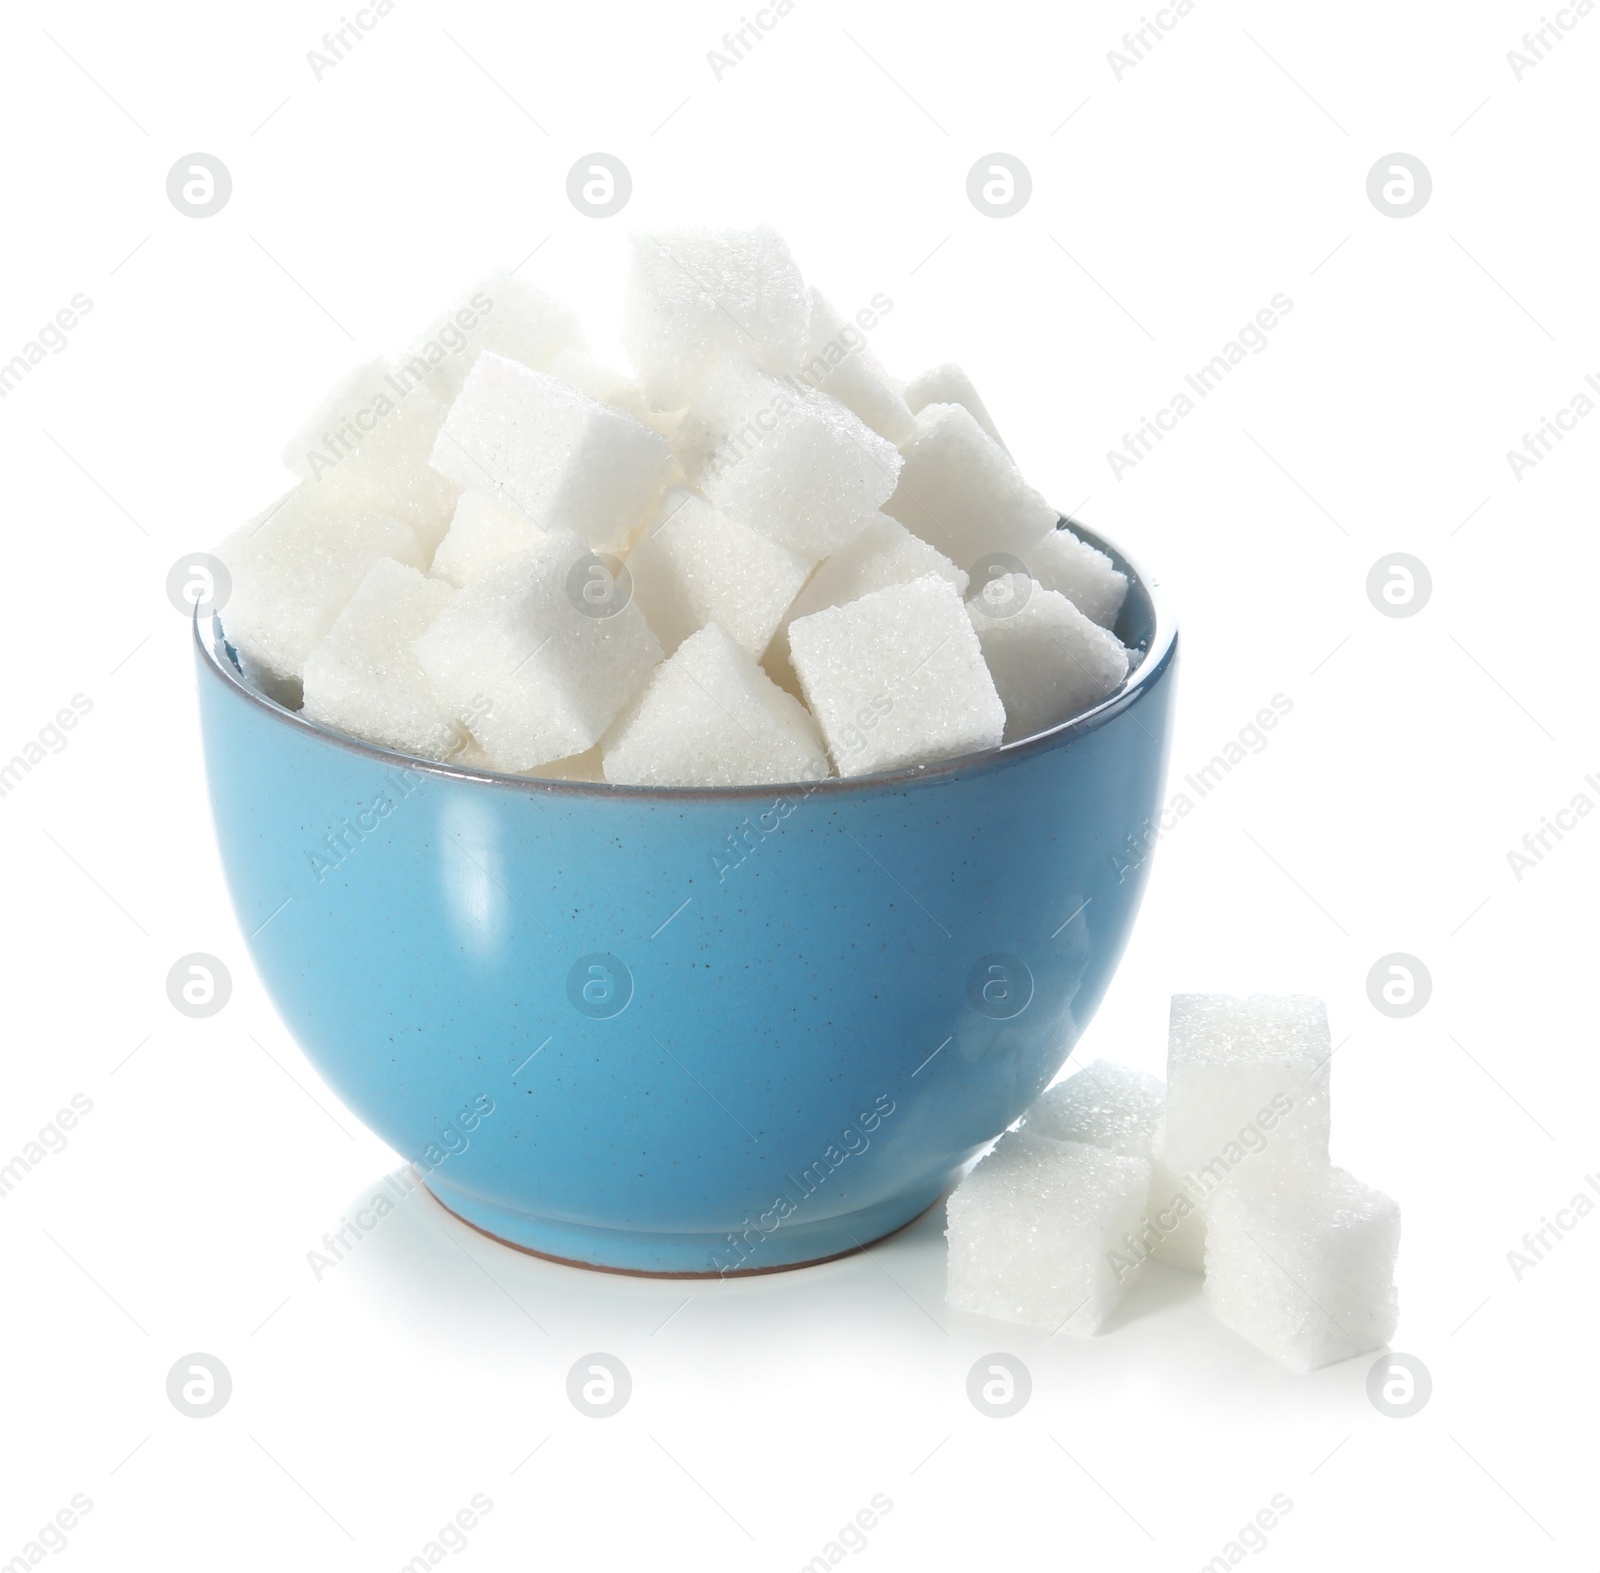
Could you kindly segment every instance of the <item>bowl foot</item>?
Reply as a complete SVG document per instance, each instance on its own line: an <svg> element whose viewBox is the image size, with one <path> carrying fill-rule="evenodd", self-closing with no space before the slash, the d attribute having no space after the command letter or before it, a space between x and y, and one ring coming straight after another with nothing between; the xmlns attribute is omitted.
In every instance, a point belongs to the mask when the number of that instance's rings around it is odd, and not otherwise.
<svg viewBox="0 0 1600 1573"><path fill-rule="evenodd" d="M955 1173L909 1194L855 1212L815 1221L787 1221L765 1234L756 1226L729 1234L661 1233L621 1230L563 1222L510 1211L431 1181L425 1187L446 1211L497 1242L564 1265L637 1276L711 1279L752 1276L813 1265L851 1255L908 1226L940 1200Z"/></svg>

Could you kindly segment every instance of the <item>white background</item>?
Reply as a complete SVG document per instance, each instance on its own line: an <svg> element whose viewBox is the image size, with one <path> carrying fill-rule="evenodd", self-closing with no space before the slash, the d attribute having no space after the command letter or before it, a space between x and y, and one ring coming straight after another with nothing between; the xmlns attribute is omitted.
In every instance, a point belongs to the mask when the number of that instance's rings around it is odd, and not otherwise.
<svg viewBox="0 0 1600 1573"><path fill-rule="evenodd" d="M398 1569L479 1491L494 1504L451 1565L798 1569L878 1492L894 1502L859 1554L875 1566L1202 1567L1278 1492L1294 1506L1250 1564L1590 1568L1597 1219L1588 1219L1518 1282L1505 1255L1595 1171L1594 884L1600 822L1590 817L1518 881L1505 856L1600 771L1591 678L1597 413L1519 481L1505 454L1599 374L1592 155L1600 20L1590 15L1519 82L1506 57L1539 8L1471 3L1294 8L1203 0L1119 81L1107 60L1137 7L800 3L720 82L706 61L739 8L400 4L319 81L305 57L340 19L337 5L7 8L0 360L82 291L94 309L0 407L7 547L0 755L10 756L80 692L93 712L1 805L6 977L0 1159L82 1093L94 1111L1 1202L0 1562L80 1491L94 1503L58 1557L88 1567ZM213 543L283 489L278 446L341 371L404 338L497 261L574 304L611 357L628 226L774 221L812 279L848 311L882 290L895 304L873 342L900 375L949 358L968 367L1032 482L1153 567L1179 605L1184 646L1174 786L1281 692L1289 719L1162 843L1130 953L1079 1051L1161 1069L1166 998L1175 990L1319 992L1334 1020L1335 1158L1404 1206L1399 1347L1431 1368L1433 1399L1414 1419L1385 1419L1364 1396L1368 1359L1291 1377L1210 1320L1195 1279L1158 1269L1098 1340L1055 1338L945 1310L940 1214L856 1260L742 1283L689 1285L588 1274L512 1254L413 1201L318 1283L305 1254L398 1163L324 1089L265 1003L223 890L204 796L187 631L162 591L172 561ZM1120 482L1105 453L1280 291L1294 302L1267 344ZM222 956L236 980L228 1008L196 1023L166 1003L167 968L191 950ZM629 165L635 195L618 219L581 217L564 195L567 169L595 149ZM564 1395L568 1367L594 1349L627 1362L634 1398L614 1419L580 1417ZM981 1417L964 1396L968 1368L994 1349L1027 1362L1035 1392L1014 1419ZM215 218L181 217L164 194L168 168L196 149L227 163L235 192ZM164 1396L168 1367L193 1350L229 1366L234 1396L214 1419L184 1418ZM1030 167L1033 199L1015 218L982 217L964 194L968 168L997 149ZM1391 1021L1367 1001L1368 968L1396 950L1424 960L1434 991L1422 1013ZM1371 565L1398 550L1428 564L1433 597L1413 618L1379 616L1364 591ZM1366 196L1367 170L1398 149L1429 166L1434 195L1414 218L1385 217Z"/></svg>

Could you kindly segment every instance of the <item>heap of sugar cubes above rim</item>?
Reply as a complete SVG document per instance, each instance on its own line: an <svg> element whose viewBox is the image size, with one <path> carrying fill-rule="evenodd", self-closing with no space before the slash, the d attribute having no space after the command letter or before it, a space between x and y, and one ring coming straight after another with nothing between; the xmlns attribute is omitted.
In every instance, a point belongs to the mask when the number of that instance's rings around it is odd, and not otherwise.
<svg viewBox="0 0 1600 1573"><path fill-rule="evenodd" d="M477 773L670 789L785 785L906 771L986 753L1059 727L1123 691L1141 656L1113 633L1130 581L1110 555L1072 530L1023 478L969 376L947 364L904 383L882 367L860 329L803 280L782 239L765 228L635 236L622 332L632 376L595 361L573 314L525 282L494 274L403 354L358 369L331 393L284 452L299 485L217 548L232 581L219 621L241 674L253 688L319 727L418 759Z"/></svg>

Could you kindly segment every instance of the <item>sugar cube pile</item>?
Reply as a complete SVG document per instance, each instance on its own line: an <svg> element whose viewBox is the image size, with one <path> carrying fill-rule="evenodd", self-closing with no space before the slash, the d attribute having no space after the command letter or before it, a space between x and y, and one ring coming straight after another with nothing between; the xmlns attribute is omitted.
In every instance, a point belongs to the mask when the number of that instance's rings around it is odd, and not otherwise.
<svg viewBox="0 0 1600 1573"><path fill-rule="evenodd" d="M1328 1151L1330 1034L1323 1002L1309 997L1178 995L1171 1001L1167 1080L1103 1061L1087 1065L1042 1094L967 1177L948 1202L947 1300L956 1308L1054 1331L1091 1334L1104 1323L1146 1262L1154 1259L1204 1274L1204 1298L1219 1321L1291 1370L1306 1372L1386 1345L1398 1324L1394 1275L1401 1229L1398 1205L1332 1164Z"/></svg>
<svg viewBox="0 0 1600 1573"><path fill-rule="evenodd" d="M360 366L332 390L283 450L297 485L216 548L232 580L219 620L245 679L318 724L412 756L488 772L669 787L773 785L920 767L1009 744L1059 725L1117 692L1137 658L1114 633L1129 584L1110 556L1078 536L1020 473L969 375L945 363L906 383L886 370L867 338L892 301L846 313L805 280L782 237L760 225L748 230L667 230L634 236L619 336L633 370L616 370L594 355L573 312L508 272L492 273L400 352Z"/></svg>

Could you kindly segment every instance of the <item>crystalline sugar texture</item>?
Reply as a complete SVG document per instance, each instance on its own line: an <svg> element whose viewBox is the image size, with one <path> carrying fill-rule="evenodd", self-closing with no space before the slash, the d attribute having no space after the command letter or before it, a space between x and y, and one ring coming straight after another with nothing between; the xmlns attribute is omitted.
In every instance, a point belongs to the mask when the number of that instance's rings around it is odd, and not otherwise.
<svg viewBox="0 0 1600 1573"><path fill-rule="evenodd" d="M1010 742L1050 728L1078 714L1116 690L1128 673L1128 655L1113 635L1091 621L1063 596L1041 588L1022 573L995 577L966 604L986 662L1006 711L1005 741Z"/></svg>
<svg viewBox="0 0 1600 1573"><path fill-rule="evenodd" d="M1207 1203L1205 1296L1219 1320L1290 1369L1303 1372L1385 1346L1394 1334L1399 1310L1393 1276L1400 1238L1400 1209L1391 1199L1359 1182L1341 1169L1265 1170L1214 1193Z"/></svg>
<svg viewBox="0 0 1600 1573"><path fill-rule="evenodd" d="M431 550L446 529L459 487L428 465L429 456L446 411L432 392L409 377L393 362L378 360L356 369L338 384L286 444L282 458L290 470L314 483L325 504L384 513L414 528L425 550Z"/></svg>
<svg viewBox="0 0 1600 1573"><path fill-rule="evenodd" d="M1089 619L1107 630L1113 626L1129 588L1126 576L1114 567L1109 556L1086 543L1064 526L1048 533L1027 552L1026 568L1039 584L1066 597Z"/></svg>
<svg viewBox="0 0 1600 1573"><path fill-rule="evenodd" d="M478 355L488 350L540 371L549 371L561 350L584 351L587 343L577 318L568 308L502 268L485 279L467 296L429 326L417 343L401 357L401 370L409 377L426 381L430 391L445 405L458 396Z"/></svg>
<svg viewBox="0 0 1600 1573"><path fill-rule="evenodd" d="M308 656L375 562L386 556L420 570L426 563L425 551L411 527L391 517L353 505L347 497L319 491L315 482L304 482L259 519L233 534L216 549L232 578L231 595L221 614L228 641L277 679L299 679Z"/></svg>
<svg viewBox="0 0 1600 1573"><path fill-rule="evenodd" d="M947 363L930 369L911 381L905 388L904 401L914 415L933 404L959 405L968 411L986 434L1004 451L1009 452L980 396L967 373L958 365Z"/></svg>
<svg viewBox="0 0 1600 1573"><path fill-rule="evenodd" d="M915 765L999 746L1006 716L963 604L949 581L930 573L907 584L895 585L794 621L789 628L791 659L810 707L818 721L840 775L854 775Z"/></svg>
<svg viewBox="0 0 1600 1573"><path fill-rule="evenodd" d="M827 758L815 724L802 705L770 681L747 652L714 622L685 639L673 656L655 670L640 700L621 716L602 744L605 775L609 781L654 786L687 787L776 784L820 779L829 773Z"/></svg>
<svg viewBox="0 0 1600 1573"><path fill-rule="evenodd" d="M1242 998L1192 994L1172 997L1169 1032L1166 1162L1175 1174L1207 1195L1241 1166L1250 1171L1286 1165L1327 1166L1330 1117L1328 1063L1332 1050L1325 1006L1320 999L1304 996Z"/></svg>
<svg viewBox="0 0 1600 1573"><path fill-rule="evenodd" d="M636 605L618 598L609 605L588 602L582 592L597 561L576 535L559 532L492 567L463 590L416 645L417 659L456 714L476 713L471 730L501 770L522 771L590 749L660 660L663 652Z"/></svg>
<svg viewBox="0 0 1600 1573"><path fill-rule="evenodd" d="M981 557L1003 552L1026 562L1030 551L1056 523L1059 516L1023 478L1014 464L964 407L951 404L930 404L919 413L917 435L902 448L904 463L896 490L882 508L969 572Z"/></svg>
<svg viewBox="0 0 1600 1573"><path fill-rule="evenodd" d="M702 489L714 505L813 563L843 547L865 528L894 490L901 463L899 452L846 408L825 397L801 389L793 392L789 408L775 412L769 422L737 431L712 456L702 476Z"/></svg>
<svg viewBox="0 0 1600 1573"><path fill-rule="evenodd" d="M386 558L376 562L326 634L307 658L304 671L304 712L308 718L383 746L440 761L459 753L471 739L465 727L453 715L416 660L413 646L449 603L454 593L448 584L424 576L416 569Z"/></svg>
<svg viewBox="0 0 1600 1573"><path fill-rule="evenodd" d="M913 580L931 572L949 581L960 595L965 593L969 582L967 574L898 522L880 513L848 544L822 562L792 602L765 660L776 678L787 686L793 676L788 647L788 625L798 618L834 606L847 604L874 590Z"/></svg>
<svg viewBox="0 0 1600 1573"><path fill-rule="evenodd" d="M1103 1060L1092 1063L1046 1091L1028 1108L1024 1128L1029 1134L1057 1140L1083 1142L1128 1157L1149 1158L1165 1110L1165 1084L1157 1077Z"/></svg>
<svg viewBox="0 0 1600 1573"><path fill-rule="evenodd" d="M800 368L806 346L810 304L806 287L784 241L765 225L748 230L673 230L634 236L621 337L651 403L665 409L683 408L702 385L719 355L737 353L768 372L791 375Z"/></svg>
<svg viewBox="0 0 1600 1573"><path fill-rule="evenodd" d="M502 559L537 544L546 534L485 493L468 490L460 495L447 533L434 554L430 575L460 589Z"/></svg>
<svg viewBox="0 0 1600 1573"><path fill-rule="evenodd" d="M459 484L489 494L542 530L573 530L596 549L618 549L649 518L674 467L671 447L659 432L545 374L488 351L479 356L434 445L430 463Z"/></svg>
<svg viewBox="0 0 1600 1573"><path fill-rule="evenodd" d="M896 446L912 437L917 429L914 415L891 378L869 346L859 322L845 319L827 299L813 288L811 295L810 331L801 374L809 384L851 409L871 428Z"/></svg>
<svg viewBox="0 0 1600 1573"><path fill-rule="evenodd" d="M692 492L675 488L664 497L658 518L627 558L634 598L669 654L693 633L714 621L753 658L758 660L810 570L811 564L747 526L727 517Z"/></svg>
<svg viewBox="0 0 1600 1573"><path fill-rule="evenodd" d="M955 1308L1048 1330L1083 1336L1096 1332L1121 1298L1130 1277L1129 1237L1138 1238L1150 1180L1150 1164L1083 1143L1042 1139L1023 1130L1005 1135L948 1200L947 1301Z"/></svg>

